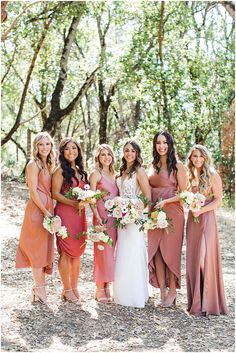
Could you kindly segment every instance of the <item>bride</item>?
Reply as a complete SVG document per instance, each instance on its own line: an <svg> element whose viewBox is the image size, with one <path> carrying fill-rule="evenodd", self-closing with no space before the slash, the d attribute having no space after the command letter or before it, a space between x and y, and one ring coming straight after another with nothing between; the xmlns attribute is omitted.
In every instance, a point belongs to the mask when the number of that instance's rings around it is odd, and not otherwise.
<svg viewBox="0 0 236 353"><path fill-rule="evenodd" d="M147 265L147 256L144 238L144 232L138 230L140 226L134 224L128 224L122 229L118 229L118 236L116 252L115 279L113 289L115 303L127 306L143 308L149 297L148 290ZM135 141L129 141L124 144L122 163L120 170L120 174L117 179L117 183L120 196L135 199L142 192L146 198L150 200L151 196L148 178L143 168L141 167L142 161L140 148Z"/></svg>

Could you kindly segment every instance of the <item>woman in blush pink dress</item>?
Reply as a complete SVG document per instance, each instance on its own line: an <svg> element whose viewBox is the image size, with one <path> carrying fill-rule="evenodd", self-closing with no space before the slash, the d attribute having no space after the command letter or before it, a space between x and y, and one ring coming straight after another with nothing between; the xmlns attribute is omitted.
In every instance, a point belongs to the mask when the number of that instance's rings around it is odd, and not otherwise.
<svg viewBox="0 0 236 353"><path fill-rule="evenodd" d="M30 198L26 205L24 219L21 231L19 243L16 256L16 268L24 268L31 267L35 284L32 290L32 302L37 301L43 303L47 301L45 286L45 274L52 274L52 265L54 258L54 238L43 226L43 220L45 216L53 215L53 202L51 196L51 177L55 164L54 144L50 135L46 132L40 132L35 136L32 147L32 157L26 168L26 180L30 195Z"/></svg>
<svg viewBox="0 0 236 353"><path fill-rule="evenodd" d="M101 144L95 152L95 165L96 169L90 174L90 182L91 190L104 190L109 192L109 194L97 202L97 208L92 207L94 215L93 220L94 227L98 225L102 226L104 221L107 220L106 227L109 237L111 237L113 241L113 247L103 243L94 243L94 280L96 283L96 300L106 303L111 301L112 299L110 291L110 285L114 280L114 265L115 267L114 251L116 243L117 231L113 226L113 218L109 217L104 205L104 202L108 199L112 199L118 195L118 188L115 180L114 169L115 160L113 151L110 146L106 144ZM104 250L99 250L99 245L104 247Z"/></svg>
<svg viewBox="0 0 236 353"><path fill-rule="evenodd" d="M183 209L179 202L178 191L186 190L187 186L187 174L185 168L181 162L177 161L173 138L167 131L155 134L153 141L153 161L149 173L149 181L151 188L152 202L156 202L155 208L159 207L163 208L167 215L171 220L171 226L167 232L165 229L156 229L148 231L149 281L152 286L160 288L161 306L165 307L169 307L176 303L176 288L180 288L181 270L181 256L184 227L184 214Z"/></svg>
<svg viewBox="0 0 236 353"><path fill-rule="evenodd" d="M197 212L189 212L187 224L187 284L188 310L190 314L201 315L213 315L226 314L227 310L221 266L220 251L217 226L216 222L215 209L220 205L222 198L222 184L220 176L218 175L213 166L210 154L206 147L201 145L196 145L191 148L187 158L187 164L189 175L190 187L190 191L194 192L198 192L206 196L206 200L205 205ZM198 217L200 223L194 222L194 217Z"/></svg>
<svg viewBox="0 0 236 353"><path fill-rule="evenodd" d="M80 271L80 257L83 253L85 249L85 239L83 236L79 241L77 238L78 233L85 232L87 231L87 224L84 205L83 201L79 201L66 198L64 194L69 191L70 187L79 187L83 189L84 185L88 183L86 171L84 169L82 153L81 148L74 138L67 137L60 142L59 149L59 156L60 166L58 167L53 175L53 181L52 186L53 198L58 201L55 210L55 214L59 216L62 221L62 225L66 227L70 235L70 237L63 239L61 237L57 237L57 246L60 257L59 256L58 266L63 286L62 298L67 301L72 302L79 303L80 296L77 289Z"/></svg>

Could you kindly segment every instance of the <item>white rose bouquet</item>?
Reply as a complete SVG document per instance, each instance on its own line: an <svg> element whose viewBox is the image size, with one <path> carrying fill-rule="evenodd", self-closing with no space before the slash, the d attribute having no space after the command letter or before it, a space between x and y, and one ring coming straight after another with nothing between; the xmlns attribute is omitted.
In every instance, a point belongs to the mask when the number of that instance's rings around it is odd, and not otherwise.
<svg viewBox="0 0 236 353"><path fill-rule="evenodd" d="M64 226L62 226L61 219L58 215L56 216L46 216L43 221L43 227L50 233L62 237L62 239L69 237L69 234L66 227Z"/></svg>
<svg viewBox="0 0 236 353"><path fill-rule="evenodd" d="M119 228L123 228L128 224L133 224L137 222L140 217L141 219L144 208L144 205L142 201L138 198L126 198L118 196L113 199L109 199L105 201L105 207L108 211L108 215L115 218L114 225L114 226Z"/></svg>
<svg viewBox="0 0 236 353"><path fill-rule="evenodd" d="M113 240L109 237L107 232L105 231L103 226L95 226L91 228L86 232L82 232L77 235L77 239L80 239L81 236L87 236L87 240L86 238L85 242L91 241L95 243L96 242L102 242L110 246L111 248L113 245ZM104 246L100 244L97 246L100 251L104 250ZM82 246L84 245L83 243Z"/></svg>
<svg viewBox="0 0 236 353"><path fill-rule="evenodd" d="M70 188L70 189L64 196L71 199L76 199L80 201L83 201L89 204L94 205L95 205L98 200L102 198L106 195L108 194L108 192L103 190L98 190L94 191L90 190L90 186L87 184L86 184L83 189L79 187Z"/></svg>
<svg viewBox="0 0 236 353"><path fill-rule="evenodd" d="M151 212L145 213L145 217L142 219L140 219L138 223L142 225L141 226L140 230L152 230L158 228L162 229L166 229L166 232L170 224L170 220L171 221L167 216L166 212L161 208L159 208L156 210Z"/></svg>
<svg viewBox="0 0 236 353"><path fill-rule="evenodd" d="M202 206L204 206L206 198L203 194L196 192L198 193L194 193L187 191L182 191L184 192L180 192L179 196L182 203L185 208L194 212L194 211L198 211L200 210ZM194 222L199 223L199 221L198 217L194 217Z"/></svg>

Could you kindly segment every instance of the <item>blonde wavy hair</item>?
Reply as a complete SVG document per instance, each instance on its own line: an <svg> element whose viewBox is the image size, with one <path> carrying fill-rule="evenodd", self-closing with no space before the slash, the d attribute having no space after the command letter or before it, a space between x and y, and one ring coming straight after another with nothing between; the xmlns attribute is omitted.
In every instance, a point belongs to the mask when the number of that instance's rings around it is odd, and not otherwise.
<svg viewBox="0 0 236 353"><path fill-rule="evenodd" d="M51 143L51 150L48 156L47 155L47 160L46 162L48 166L50 174L51 173L52 174L55 168L55 159L54 142L52 138L49 134L48 132L42 131L44 132L40 132L35 136L33 141L32 144L31 159L35 161L40 170L44 168L44 166L39 154L38 147L38 145L42 139L47 138L48 138Z"/></svg>
<svg viewBox="0 0 236 353"><path fill-rule="evenodd" d="M95 168L100 171L104 168L103 167L99 159L100 154L103 149L107 150L110 154L112 158L112 161L110 165L109 166L109 171L113 174L115 173L114 168L115 162L115 158L114 153L111 147L107 144L100 144L95 152L94 158L95 162Z"/></svg>
<svg viewBox="0 0 236 353"><path fill-rule="evenodd" d="M194 180L196 179L195 168L191 160L192 155L195 150L198 150L201 154L204 159L204 163L200 174L198 189L200 193L205 194L209 193L212 185L211 184L211 176L216 172L213 163L211 155L207 148L204 146L199 144L195 144L190 150L187 156L187 163L186 161L189 177L189 179L190 187L194 186Z"/></svg>

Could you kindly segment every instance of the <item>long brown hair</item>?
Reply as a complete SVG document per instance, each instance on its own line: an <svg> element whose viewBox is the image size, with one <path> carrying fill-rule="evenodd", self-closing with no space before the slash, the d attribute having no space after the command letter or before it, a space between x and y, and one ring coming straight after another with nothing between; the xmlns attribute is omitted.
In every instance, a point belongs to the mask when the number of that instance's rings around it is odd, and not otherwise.
<svg viewBox="0 0 236 353"><path fill-rule="evenodd" d="M143 160L141 156L141 150L139 146L135 141L131 140L130 140L126 142L123 148L123 152L124 151L126 146L129 144L133 147L136 152L136 157L134 162L129 173L129 177L131 178L132 174L137 171L138 168L140 168L143 162ZM122 164L120 168L120 175L118 176L122 176L122 174L127 168L127 163L124 157L122 157Z"/></svg>
<svg viewBox="0 0 236 353"><path fill-rule="evenodd" d="M65 137L67 138L62 139L59 145L59 159L61 167L63 171L62 174L67 184L70 186L72 185L72 178L74 178L77 182L78 186L79 182L76 176L75 171L71 166L70 162L64 157L64 151L66 147L69 142L73 142L76 146L78 151L78 156L75 160L75 164L79 173L81 176L81 180L84 180L87 184L88 182L87 172L84 170L84 166L83 157L81 146L79 144L74 138L70 137Z"/></svg>

